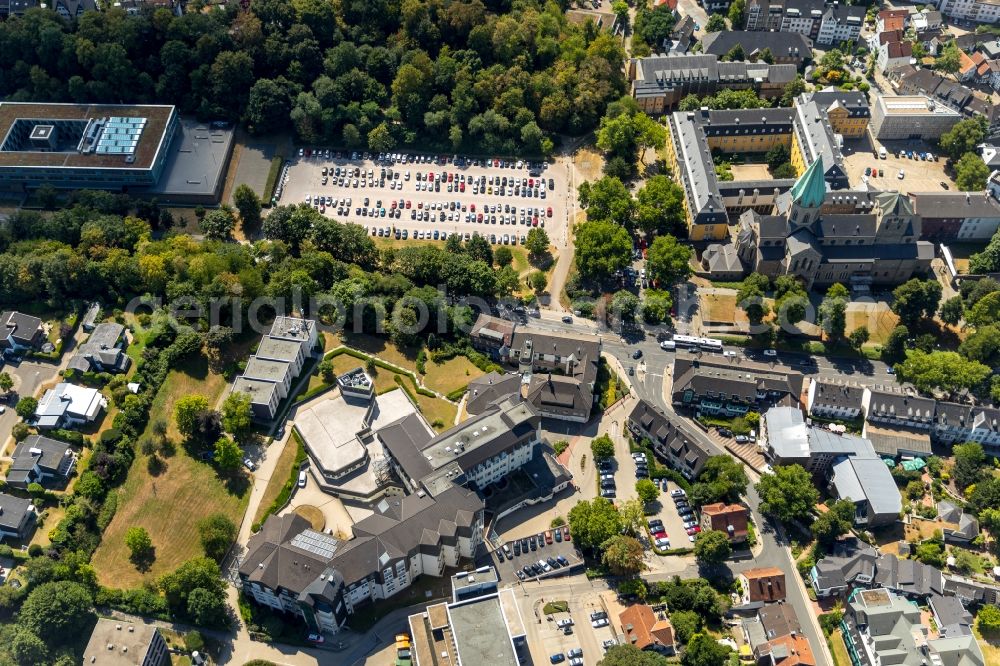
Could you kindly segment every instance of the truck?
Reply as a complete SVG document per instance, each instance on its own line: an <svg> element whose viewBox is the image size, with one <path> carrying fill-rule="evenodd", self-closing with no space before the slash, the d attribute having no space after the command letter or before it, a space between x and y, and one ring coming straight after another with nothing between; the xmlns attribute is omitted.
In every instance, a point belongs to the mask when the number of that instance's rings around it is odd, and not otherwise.
<svg viewBox="0 0 1000 666"><path fill-rule="evenodd" d="M879 158L882 159L886 159L887 157L887 152L885 148L886 147L880 147L879 150Z"/></svg>

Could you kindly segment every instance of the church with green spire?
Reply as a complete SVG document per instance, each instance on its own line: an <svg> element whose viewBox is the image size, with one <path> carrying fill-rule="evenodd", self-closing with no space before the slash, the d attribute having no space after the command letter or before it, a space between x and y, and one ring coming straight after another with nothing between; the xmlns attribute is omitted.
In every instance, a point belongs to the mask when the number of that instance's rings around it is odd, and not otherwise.
<svg viewBox="0 0 1000 666"><path fill-rule="evenodd" d="M801 279L808 288L840 283L862 293L877 285L894 285L929 271L933 253L933 244L920 240L921 220L907 194L864 190L828 190L822 157L817 157L788 191L777 197L772 211L766 215L750 209L740 216L736 238L732 248L708 248L716 253L729 252L737 257L745 273L756 272L775 278L781 275L793 275Z"/></svg>

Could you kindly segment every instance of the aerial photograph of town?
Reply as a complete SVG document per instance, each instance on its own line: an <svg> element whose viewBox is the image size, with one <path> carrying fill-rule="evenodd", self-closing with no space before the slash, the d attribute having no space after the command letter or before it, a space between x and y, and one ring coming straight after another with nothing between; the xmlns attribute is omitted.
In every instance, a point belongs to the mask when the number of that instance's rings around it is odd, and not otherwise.
<svg viewBox="0 0 1000 666"><path fill-rule="evenodd" d="M0 0L0 666L1000 666L1000 0L407 0Z"/></svg>

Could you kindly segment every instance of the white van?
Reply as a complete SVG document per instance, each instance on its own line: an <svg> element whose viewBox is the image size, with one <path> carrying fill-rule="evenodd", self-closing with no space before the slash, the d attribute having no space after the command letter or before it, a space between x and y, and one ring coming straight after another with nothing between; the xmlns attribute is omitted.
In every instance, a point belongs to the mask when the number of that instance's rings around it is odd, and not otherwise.
<svg viewBox="0 0 1000 666"><path fill-rule="evenodd" d="M887 152L885 147L880 147L879 152L879 158L882 159L886 159L887 157Z"/></svg>
<svg viewBox="0 0 1000 666"><path fill-rule="evenodd" d="M307 480L307 476L306 471L302 470L304 471L300 471L298 478L298 488L305 488Z"/></svg>
<svg viewBox="0 0 1000 666"><path fill-rule="evenodd" d="M664 350L676 350L676 343L671 340L665 340L660 343L660 348Z"/></svg>

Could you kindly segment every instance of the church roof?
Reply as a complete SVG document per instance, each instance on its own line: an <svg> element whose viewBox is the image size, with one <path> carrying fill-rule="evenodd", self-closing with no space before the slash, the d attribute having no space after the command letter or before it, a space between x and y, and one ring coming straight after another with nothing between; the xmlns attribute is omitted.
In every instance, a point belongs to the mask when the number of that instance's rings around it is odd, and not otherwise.
<svg viewBox="0 0 1000 666"><path fill-rule="evenodd" d="M826 186L822 161L822 157L817 157L791 189L792 200L806 208L819 208L823 203L826 192Z"/></svg>

